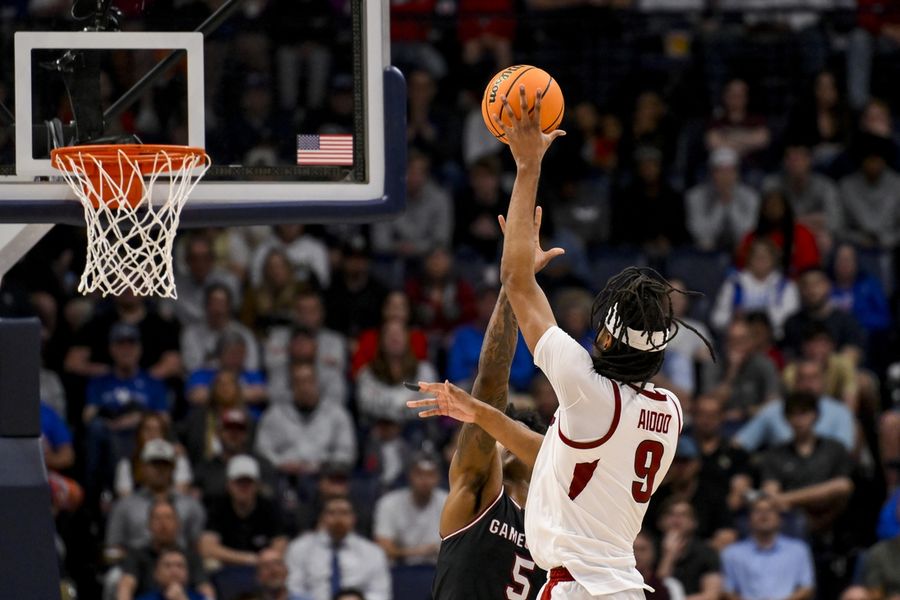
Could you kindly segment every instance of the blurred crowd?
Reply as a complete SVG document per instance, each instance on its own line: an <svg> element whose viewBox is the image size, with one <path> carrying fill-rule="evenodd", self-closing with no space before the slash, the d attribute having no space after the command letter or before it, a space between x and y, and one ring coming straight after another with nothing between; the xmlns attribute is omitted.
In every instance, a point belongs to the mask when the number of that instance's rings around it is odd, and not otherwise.
<svg viewBox="0 0 900 600"><path fill-rule="evenodd" d="M427 597L440 540L437 529L457 424L419 420L404 404L416 396L402 382L445 379L468 387L498 290L499 215L505 212L515 172L507 151L482 125L479 97L491 74L510 63L535 63L555 75L567 98L566 135L546 156L541 185L545 242L567 250L538 277L564 330L590 348L595 338L591 302L608 277L629 264L654 267L690 294L673 296L674 313L715 342L715 355L686 327L677 332L654 383L677 392L688 422L674 464L652 501L635 549L638 568L656 590L648 599L900 599L900 372L898 266L900 231L900 123L896 120L900 6L889 0L528 0L392 0L392 61L404 71L408 87L407 211L397 219L370 225L283 225L183 231L175 248L178 300L82 297L74 290L84 259L84 231L58 226L4 278L0 287L0 315L37 315L43 324L42 422L63 574L83 598L420 600ZM207 134L215 160L251 163L277 145L274 133L302 127L345 132L351 125L348 1L252 0L207 45L208 112L221 124ZM557 400L520 339L510 379L513 404L551 418ZM126 130L177 132L184 120L161 87L116 125ZM164 28L166 10L202 21L218 1L118 1L125 14L148 29ZM0 27L65 20L68 2L21 0L0 8ZM110 90L127 89L129 72L106 71ZM0 73L0 99L11 87Z"/></svg>

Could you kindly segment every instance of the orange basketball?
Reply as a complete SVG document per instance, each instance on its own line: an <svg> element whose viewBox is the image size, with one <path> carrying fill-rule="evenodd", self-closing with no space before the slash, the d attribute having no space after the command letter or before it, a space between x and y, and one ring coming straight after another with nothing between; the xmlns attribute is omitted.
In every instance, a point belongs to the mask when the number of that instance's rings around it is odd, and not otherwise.
<svg viewBox="0 0 900 600"><path fill-rule="evenodd" d="M533 109L536 90L540 88L542 92L541 109L541 124L543 132L548 133L558 128L564 115L564 101L561 89L555 79L542 69L528 65L515 65L502 70L493 77L485 89L482 105L482 116L490 132L501 141L506 143L505 136L493 119L493 115L500 114L504 124L510 124L509 116L501 110L503 106L501 96L506 95L515 114L519 118L521 109L519 98L519 88L524 85L530 113Z"/></svg>

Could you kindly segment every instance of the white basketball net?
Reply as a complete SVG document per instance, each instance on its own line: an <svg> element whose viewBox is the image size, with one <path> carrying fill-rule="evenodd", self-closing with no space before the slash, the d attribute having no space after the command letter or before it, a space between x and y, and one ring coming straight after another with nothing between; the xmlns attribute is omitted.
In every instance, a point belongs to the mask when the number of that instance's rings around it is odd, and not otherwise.
<svg viewBox="0 0 900 600"><path fill-rule="evenodd" d="M104 295L119 295L128 290L137 295L177 298L173 268L173 244L182 209L188 197L211 165L209 155L155 148L137 157L131 157L122 150L117 150L113 166L108 156L104 161L92 155L90 145L81 152L60 157L59 171L81 201L87 226L87 261L77 290L84 294L97 291ZM136 206L130 205L127 199L133 185L142 185ZM163 188L165 199L154 201L154 189ZM95 170L99 172L99 178L88 176Z"/></svg>

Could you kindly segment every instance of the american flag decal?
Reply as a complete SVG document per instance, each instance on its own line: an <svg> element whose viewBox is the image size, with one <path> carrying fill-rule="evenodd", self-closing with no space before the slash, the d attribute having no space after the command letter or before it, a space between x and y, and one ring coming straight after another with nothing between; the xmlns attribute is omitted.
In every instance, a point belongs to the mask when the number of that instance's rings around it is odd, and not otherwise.
<svg viewBox="0 0 900 600"><path fill-rule="evenodd" d="M353 135L347 134L299 134L297 138L297 165L322 165L353 166Z"/></svg>

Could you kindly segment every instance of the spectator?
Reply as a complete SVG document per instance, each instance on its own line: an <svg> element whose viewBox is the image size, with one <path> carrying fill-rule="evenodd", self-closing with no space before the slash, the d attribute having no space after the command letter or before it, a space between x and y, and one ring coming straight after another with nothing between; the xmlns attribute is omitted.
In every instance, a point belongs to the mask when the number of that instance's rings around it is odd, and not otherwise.
<svg viewBox="0 0 900 600"><path fill-rule="evenodd" d="M837 308L852 315L868 334L884 332L891 327L892 319L888 303L881 282L870 274L860 270L858 262L858 251L852 244L842 243L837 246L834 254L832 268L833 283L831 295L832 304Z"/></svg>
<svg viewBox="0 0 900 600"><path fill-rule="evenodd" d="M726 336L725 351L726 362L724 374L712 393L725 402L726 420L732 423L742 423L756 412L768 402L777 396L779 389L778 375L772 362L764 355L753 350L749 327L745 319L737 318L729 325Z"/></svg>
<svg viewBox="0 0 900 600"><path fill-rule="evenodd" d="M185 552L175 546L161 551L157 560L154 575L155 590L140 596L137 600L209 600L209 597L188 586L189 581L188 564Z"/></svg>
<svg viewBox="0 0 900 600"><path fill-rule="evenodd" d="M501 236L497 215L504 213L508 203L507 198L501 189L501 161L497 155L487 155L476 160L469 168L468 186L456 196L455 202L454 249L472 252L475 258L486 264L491 264L496 260Z"/></svg>
<svg viewBox="0 0 900 600"><path fill-rule="evenodd" d="M842 98L834 73L829 71L820 71L816 76L810 91L808 100L799 104L789 120L788 134L796 140L802 139L809 142L809 152L807 156L819 171L831 172L842 152L849 137L849 114Z"/></svg>
<svg viewBox="0 0 900 600"><path fill-rule="evenodd" d="M220 372L228 372L236 374L241 388L241 396L252 411L258 414L268 398L264 374L257 369L246 369L248 350L247 341L243 334L237 331L223 332L218 338L215 364L211 367L201 368L190 373L186 385L186 391L189 402L193 405L204 405L210 400L212 383ZM255 348L256 341L251 336L251 342Z"/></svg>
<svg viewBox="0 0 900 600"><path fill-rule="evenodd" d="M251 266L250 283L255 286L262 283L263 277L264 265L270 252L275 249L282 251L292 267L296 280L308 284L313 284L326 289L330 283L330 271L327 250L323 242L306 232L304 226L299 224L280 224L272 226L272 235L258 246L254 254Z"/></svg>
<svg viewBox="0 0 900 600"><path fill-rule="evenodd" d="M299 363L310 363L315 365L317 379L320 387L320 394L324 401L337 403L342 406L346 405L347 390L346 372L319 360L318 339L315 333L306 327L297 326L292 329L287 349L287 363L272 365L274 370L270 371L271 377L268 387L269 398L271 403L291 403L292 394L290 388L290 366Z"/></svg>
<svg viewBox="0 0 900 600"><path fill-rule="evenodd" d="M302 596L289 592L287 588L288 570L283 556L283 552L270 547L260 550L257 561L257 581L261 600L308 600L308 596Z"/></svg>
<svg viewBox="0 0 900 600"><path fill-rule="evenodd" d="M173 474L176 455L174 446L161 438L146 442L142 455L143 486L136 492L115 502L111 510L106 529L106 544L107 552L110 557L120 557L126 548L136 548L146 545L150 538L147 521L149 510L155 499L169 498L174 506L181 526L178 541L186 547L195 543L204 527L206 516L202 506L192 497L178 492L174 489Z"/></svg>
<svg viewBox="0 0 900 600"><path fill-rule="evenodd" d="M513 63L513 53L512 42L515 34L516 22L514 0L459 0L458 5L458 26L457 33L462 49L462 59L465 64L471 66L487 63L492 70L501 69Z"/></svg>
<svg viewBox="0 0 900 600"><path fill-rule="evenodd" d="M299 476L315 475L324 462L340 462L348 465L355 464L357 450L354 430L350 416L344 408L337 403L321 403L314 365L307 363L292 365L291 372L293 402L269 407L261 418L256 440L256 450L273 464L282 475L294 477Z"/></svg>
<svg viewBox="0 0 900 600"><path fill-rule="evenodd" d="M345 587L354 587L363 592L368 600L391 600L391 585L387 559L382 549L372 542L354 533L355 517L353 506L346 497L334 497L325 501L320 520L320 529L302 535L289 544L286 556L289 574L288 587L292 593L309 595L313 600L329 600Z"/></svg>
<svg viewBox="0 0 900 600"><path fill-rule="evenodd" d="M362 461L365 474L374 477L381 490L392 489L399 485L406 471L408 458L411 452L410 445L404 437L404 422L399 415L395 418L379 417L375 419L368 433Z"/></svg>
<svg viewBox="0 0 900 600"><path fill-rule="evenodd" d="M752 311L765 311L771 322L777 339L781 337L784 324L788 317L797 311L800 304L797 286L782 272L779 258L780 252L771 239L759 238L749 244L746 268L733 274L721 285L711 317L711 324L719 331L726 329L736 315L742 315Z"/></svg>
<svg viewBox="0 0 900 600"><path fill-rule="evenodd" d="M771 322L766 312L762 311L751 311L744 316L750 330L751 342L752 351L760 353L769 358L775 366L777 371L781 371L785 365L785 358L780 348L775 344L774 333Z"/></svg>
<svg viewBox="0 0 900 600"><path fill-rule="evenodd" d="M683 585L686 600L718 600L722 587L719 558L716 551L695 536L697 525L694 509L689 501L674 499L662 510L661 527L664 536L661 546L661 555L656 571L657 576L664 581L671 576Z"/></svg>
<svg viewBox="0 0 900 600"><path fill-rule="evenodd" d="M116 584L116 600L132 600L136 597L152 592L155 586L154 577L155 566L162 552L169 548L178 547L180 543L180 527L179 516L175 507L169 499L160 498L152 501L147 516L147 526L149 533L149 540L145 545L129 549L122 564L121 575ZM209 583L200 558L194 551L184 548L186 556L189 584L208 597L214 599L215 595Z"/></svg>
<svg viewBox="0 0 900 600"><path fill-rule="evenodd" d="M378 486L369 486L370 482L358 477L354 477L351 466L340 463L326 463L321 466L314 491L307 498L300 498L300 503L296 512L298 531L314 530L318 525L318 519L321 514L325 501L333 497L348 497L353 505L356 518L356 532L371 539L372 523L372 515L374 507L372 500ZM404 456L412 453L408 450Z"/></svg>
<svg viewBox="0 0 900 600"><path fill-rule="evenodd" d="M142 482L141 470L142 466L141 456L144 447L150 440L159 439L170 441L169 422L157 413L148 413L143 415L137 427L137 434L135 448L130 457L120 459L116 467L114 489L117 497L123 497L131 494L135 490L136 482L139 486ZM174 476L174 485L181 492L187 492L193 480L191 465L177 446Z"/></svg>
<svg viewBox="0 0 900 600"><path fill-rule="evenodd" d="M900 535L900 488L894 486L894 490L890 495L881 510L879 517L876 534L879 540L886 540L894 537ZM895 461L892 466L892 470L896 470L900 469L900 465Z"/></svg>
<svg viewBox="0 0 900 600"><path fill-rule="evenodd" d="M433 366L427 362L418 360L409 346L409 334L403 322L395 320L384 324L381 334L381 343L376 358L360 372L357 385L357 405L361 414L368 419L384 418L392 421L403 422L416 418L406 407L406 401L418 397L418 393L410 391L403 386L403 382L432 381L437 375Z"/></svg>
<svg viewBox="0 0 900 600"><path fill-rule="evenodd" d="M821 259L816 240L812 232L804 225L796 220L793 211L782 190L773 187L764 193L756 230L745 237L738 251L736 263L738 267L743 268L753 242L759 239L768 239L778 248L781 259L779 267L782 272L792 277L808 268L821 266Z"/></svg>
<svg viewBox="0 0 900 600"><path fill-rule="evenodd" d="M809 324L813 322L821 322L828 328L839 352L848 356L854 364L858 364L861 358L864 341L863 333L857 321L850 315L837 309L831 300L831 282L822 268L807 269L798 279L798 286L800 298L800 310L785 321L783 346L788 356L792 358L802 354L802 343L804 332L809 331Z"/></svg>
<svg viewBox="0 0 900 600"><path fill-rule="evenodd" d="M204 290L201 318L183 328L181 339L181 346L184 368L187 373L204 368L214 367L219 357L219 344L222 337L227 334L236 334L244 340L245 354L244 362L241 366L241 370L254 371L260 369L260 359L255 337L251 331L234 318L234 303L231 288L224 284L214 283Z"/></svg>
<svg viewBox="0 0 900 600"><path fill-rule="evenodd" d="M647 600L669 600L673 598L682 598L684 593L678 582L671 579L664 581L657 576L656 569L657 560L655 542L651 534L642 530L636 537L633 545L636 567L640 573L645 584L653 588L654 592L644 591ZM669 592L674 584L678 589L678 595Z"/></svg>
<svg viewBox="0 0 900 600"><path fill-rule="evenodd" d="M233 302L240 290L239 283L233 274L220 267L216 267L213 246L210 236L204 232L192 234L186 238L184 245L184 262L187 268L176 272L176 287L178 291L178 301L172 303L175 316L183 328L195 325L200 325L211 318L209 303L209 288L214 285L219 286L226 290L229 301ZM194 369L197 363L190 363L195 359L184 346L185 337L182 337L182 349L187 370ZM210 329L216 329L211 324Z"/></svg>
<svg viewBox="0 0 900 600"><path fill-rule="evenodd" d="M749 113L749 87L746 82L740 79L733 79L726 84L722 96L722 105L716 111L707 131L705 139L707 148L711 153L721 149L734 150L743 161L754 158L770 144L771 134L765 119Z"/></svg>
<svg viewBox="0 0 900 600"><path fill-rule="evenodd" d="M372 225L372 244L375 252L407 259L423 258L433 246L448 246L452 240L453 208L448 192L430 177L431 162L429 156L412 148L409 153L407 164L407 209L399 218Z"/></svg>
<svg viewBox="0 0 900 600"><path fill-rule="evenodd" d="M703 366L710 364L713 358L711 351L702 340L712 338L705 324L689 316L690 310L690 300L688 295L681 293L674 293L669 297L673 314L682 323L668 343L667 350L661 370L653 380L658 386L675 391L686 411L690 411L692 397L699 387L696 378L698 365ZM670 284L677 290L689 289L681 279L670 278Z"/></svg>
<svg viewBox="0 0 900 600"><path fill-rule="evenodd" d="M246 410L238 375L230 371L219 371L211 383L209 402L205 405L195 406L178 427L178 438L185 447L192 464L198 464L216 455L221 447L217 425L224 413L234 409Z"/></svg>
<svg viewBox="0 0 900 600"><path fill-rule="evenodd" d="M816 534L827 530L844 508L855 486L850 478L852 465L849 454L841 444L833 440L819 437L813 429L818 415L818 398L809 392L795 391L787 396L784 405L784 414L791 427L793 439L788 443L772 448L763 455L760 476L763 491L780 507L786 510L793 510L798 518L802 518L807 531Z"/></svg>
<svg viewBox="0 0 900 600"><path fill-rule="evenodd" d="M663 173L667 173L676 154L678 141L678 126L661 94L653 90L644 90L638 94L635 100L630 122L625 128L624 135L618 148L618 155L623 161L623 168L631 170L628 161L634 160L637 171L641 169L639 155L642 148L652 148L659 151L660 166ZM644 156L652 161L651 156Z"/></svg>
<svg viewBox="0 0 900 600"><path fill-rule="evenodd" d="M789 141L784 152L783 169L780 174L770 176L763 185L763 189L780 189L790 206L797 223L807 228L812 232L821 253L828 254L834 236L839 234L842 229L843 215L837 188L829 178L813 171L813 159L810 147L798 141Z"/></svg>
<svg viewBox="0 0 900 600"><path fill-rule="evenodd" d="M289 366L291 362L314 360L323 395L327 398L345 402L348 395L346 377L348 351L346 337L324 326L325 312L321 293L313 289L305 289L298 294L294 304L293 324L271 328L263 342L266 373L270 402L288 401L290 397ZM295 339L299 333L301 339Z"/></svg>
<svg viewBox="0 0 900 600"><path fill-rule="evenodd" d="M214 561L226 568L234 566L257 566L261 552L268 548L283 552L288 540L281 535L281 518L275 503L260 494L260 467L256 460L247 454L231 457L227 465L227 496L214 501L210 509L207 527L199 539L198 546L201 556L208 561Z"/></svg>
<svg viewBox="0 0 900 600"><path fill-rule="evenodd" d="M275 247L270 249L263 262L261 281L246 293L241 311L241 321L260 335L270 327L290 322L293 303L297 294L303 288L303 284L296 279L292 267L284 250Z"/></svg>
<svg viewBox="0 0 900 600"><path fill-rule="evenodd" d="M636 176L631 186L621 191L614 206L613 240L620 244L636 245L652 256L665 256L672 248L683 245L688 239L685 223L684 199L664 179L662 150L653 146L640 146L635 150Z"/></svg>
<svg viewBox="0 0 900 600"><path fill-rule="evenodd" d="M879 598L887 598L891 600L900 596L900 563L897 559L900 548L900 533L890 539L883 540L875 544L868 552L865 559L863 571L863 581L866 587Z"/></svg>
<svg viewBox="0 0 900 600"><path fill-rule="evenodd" d="M447 492L437 487L439 482L438 463L433 457L421 454L413 459L408 474L409 486L387 493L379 499L375 509L374 536L376 542L385 552L389 560L395 564L436 564L441 539L439 532L440 519Z"/></svg>
<svg viewBox="0 0 900 600"><path fill-rule="evenodd" d="M92 378L88 384L86 405L83 412L83 419L87 427L87 453L86 460L88 493L91 498L100 492L100 487L110 486L113 481L115 467L120 459L130 455L134 446L137 428L144 412L151 411L158 413L164 419L168 419L168 401L165 385L140 367L142 352L141 335L137 327L126 323L118 323L109 332L109 350L112 361L112 369L109 373Z"/></svg>
<svg viewBox="0 0 900 600"><path fill-rule="evenodd" d="M835 344L830 332L824 323L811 322L804 333L800 358L787 365L783 374L783 379L787 389L794 389L797 378L797 372L800 364L805 361L813 362L817 365L822 383L820 392L841 401L855 414L859 405L860 390L859 373L848 356L836 353Z"/></svg>
<svg viewBox="0 0 900 600"><path fill-rule="evenodd" d="M760 202L758 194L752 189L739 181L738 154L730 148L719 148L710 154L711 179L689 190L686 195L687 228L691 235L696 246L703 250L718 250L732 252L747 233L755 228Z"/></svg>
<svg viewBox="0 0 900 600"><path fill-rule="evenodd" d="M111 309L99 312L77 332L65 357L64 368L68 373L83 377L93 377L107 375L113 370L112 366L111 346L107 344L114 326L120 322L136 327L141 344L140 367L147 370L150 376L160 380L180 377L182 368L179 346L179 327L177 323L166 320L142 298L128 291L113 298Z"/></svg>
<svg viewBox="0 0 900 600"><path fill-rule="evenodd" d="M40 424L44 463L48 470L57 471L64 471L70 468L75 462L75 452L72 441L72 435L66 423L50 406L41 401L40 408Z"/></svg>
<svg viewBox="0 0 900 600"><path fill-rule="evenodd" d="M349 337L357 337L362 330L378 326L380 319L380 313L387 291L372 275L369 248L365 238L357 234L342 246L339 272L325 296L325 304L329 309L326 319L326 326Z"/></svg>
<svg viewBox="0 0 900 600"><path fill-rule="evenodd" d="M294 324L310 329L316 335L317 345L317 351L316 362L322 366L342 372L346 372L347 350L347 340L343 335L325 326L326 312L322 294L316 290L309 288L298 292L294 307Z"/></svg>
<svg viewBox="0 0 900 600"><path fill-rule="evenodd" d="M699 475L702 468L702 457L695 441L687 436L682 436L679 441L674 459L668 475L655 493L645 516L646 526L661 528L664 524L661 515L666 507L675 500L689 502L694 508L694 513L697 519L697 536L702 539L711 539L718 545L722 546L735 537L730 514L725 496L713 496L700 487Z"/></svg>
<svg viewBox="0 0 900 600"><path fill-rule="evenodd" d="M804 542L780 535L781 520L777 503L772 499L763 495L754 501L750 508L750 534L748 538L724 549L721 556L723 576L723 589L728 600L767 600L773 598L791 598L797 600L809 600L813 598L815 582L813 562L809 547Z"/></svg>
<svg viewBox="0 0 900 600"><path fill-rule="evenodd" d="M452 343L449 350L446 374L449 379L459 386L470 389L476 375L481 348L491 315L497 300L498 290L488 287L478 293L477 314L475 322L458 326L452 335ZM535 371L533 361L523 338L519 336L512 363L509 382L514 389L522 391L528 388Z"/></svg>
<svg viewBox="0 0 900 600"><path fill-rule="evenodd" d="M848 96L851 108L855 110L862 110L870 97L871 88L870 84L874 55L895 55L900 47L900 14L892 3L884 0L857 0L858 27L850 33L846 55Z"/></svg>
<svg viewBox="0 0 900 600"><path fill-rule="evenodd" d="M231 458L240 455L250 455L260 467L260 483L264 493L271 496L276 484L276 471L269 461L252 450L251 435L251 420L246 410L237 408L224 411L219 417L216 436L219 441L218 451L214 455L198 464L195 471L194 487L200 491L205 502L209 503L227 494L227 465Z"/></svg>
<svg viewBox="0 0 900 600"><path fill-rule="evenodd" d="M900 237L900 175L888 166L894 158L894 146L889 139L864 133L860 138L858 156L861 162L859 170L841 180L840 185L841 199L845 225L842 232L843 237L861 247L888 249L894 248Z"/></svg>
<svg viewBox="0 0 900 600"><path fill-rule="evenodd" d="M725 498L727 507L730 513L735 514L743 507L745 493L751 489L753 482L750 462L750 458L746 452L723 437L722 428L724 417L723 404L721 400L711 395L703 395L696 399L693 412L692 435L696 441L699 450L701 465L697 480L697 496L712 498ZM730 530L725 534L710 539L711 545L720 550L733 541Z"/></svg>
<svg viewBox="0 0 900 600"><path fill-rule="evenodd" d="M817 399L817 417L813 429L815 436L839 442L847 452L853 452L856 440L856 421L847 406L826 393L824 374L820 363L810 359L804 359L791 365L792 371L790 381L786 386L789 393L796 392L809 393ZM785 412L785 403L779 400L771 403L758 412L751 420L738 431L734 438L735 443L750 452L755 452L760 449L787 444L793 439L794 434Z"/></svg>
<svg viewBox="0 0 900 600"><path fill-rule="evenodd" d="M431 335L442 336L448 334L455 326L472 321L477 315L475 291L468 282L454 273L454 258L447 248L436 246L430 250L424 258L421 276L408 280L405 290L410 302L415 320Z"/></svg>
<svg viewBox="0 0 900 600"><path fill-rule="evenodd" d="M391 44L392 58L397 65L411 65L426 70L436 79L441 79L446 75L448 67L444 55L428 42L432 35L432 19L435 8L436 0L391 0L390 14L391 18Z"/></svg>
<svg viewBox="0 0 900 600"><path fill-rule="evenodd" d="M394 290L386 295L382 308L382 324L392 320L400 320L409 327L409 345L416 357L420 360L428 360L428 340L424 332L420 329L412 326L411 319L411 309L409 300L404 292L399 290ZM357 340L357 345L351 361L351 376L356 377L361 369L375 359L380 345L381 326L367 329L360 334Z"/></svg>

